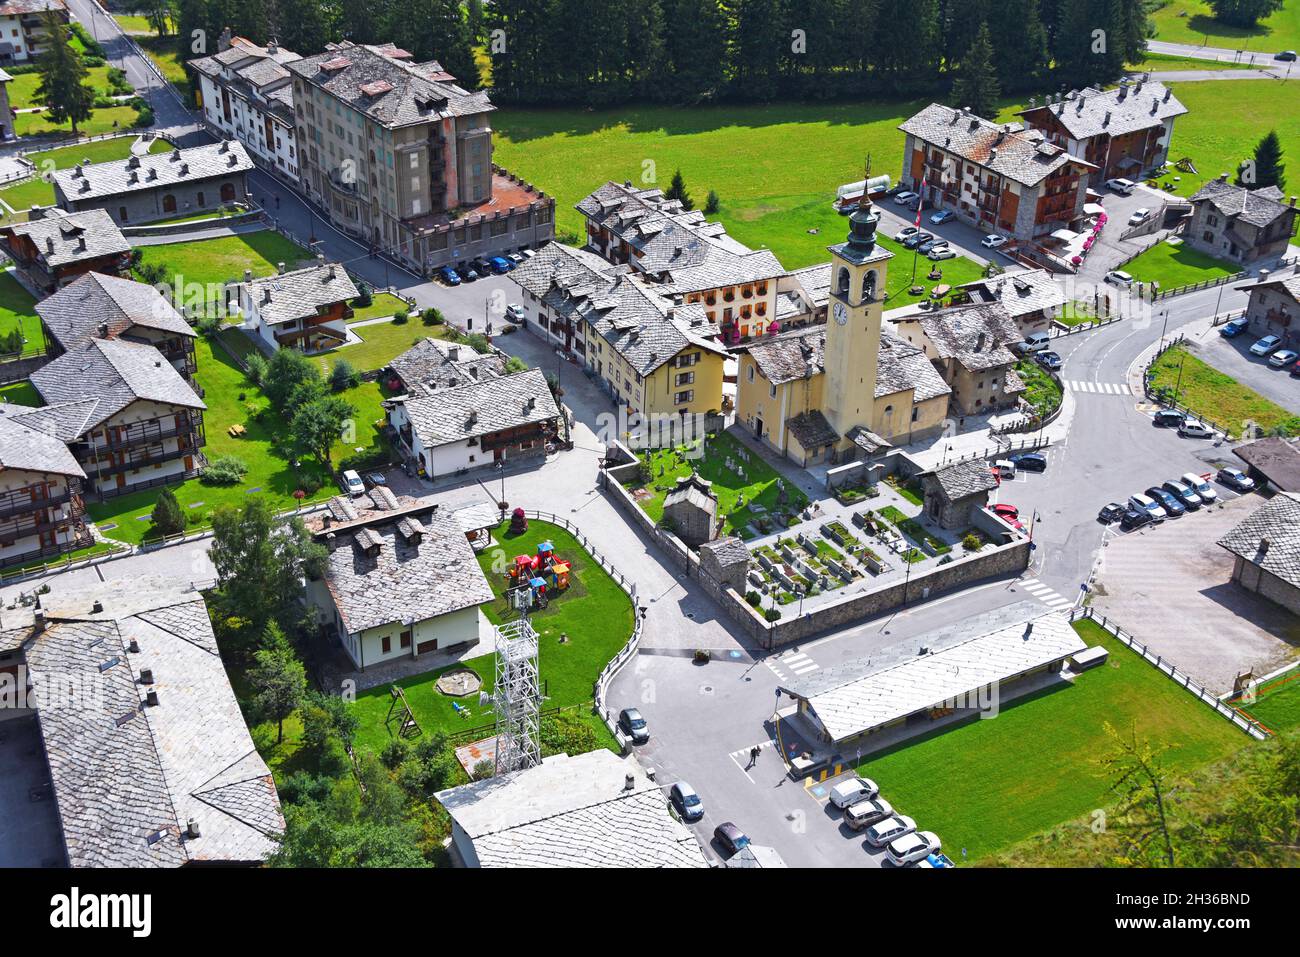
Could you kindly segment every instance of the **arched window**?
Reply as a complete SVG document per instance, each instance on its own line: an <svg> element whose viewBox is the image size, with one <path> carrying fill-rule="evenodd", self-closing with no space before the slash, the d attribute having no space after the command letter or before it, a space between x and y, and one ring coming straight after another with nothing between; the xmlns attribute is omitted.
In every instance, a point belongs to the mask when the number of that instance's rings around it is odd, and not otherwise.
<svg viewBox="0 0 1300 957"><path fill-rule="evenodd" d="M847 268L841 267L838 277L836 291L837 295L847 295L849 290L850 278L849 272Z"/></svg>
<svg viewBox="0 0 1300 957"><path fill-rule="evenodd" d="M222 202L233 202L235 199L235 186L231 183L223 183L221 187L220 192Z"/></svg>
<svg viewBox="0 0 1300 957"><path fill-rule="evenodd" d="M868 302L874 301L877 281L877 274L875 270L870 270L863 276L862 300Z"/></svg>
<svg viewBox="0 0 1300 957"><path fill-rule="evenodd" d="M175 196L171 194L168 194L163 197L162 207L164 212L169 213L174 213L177 209L177 202Z"/></svg>

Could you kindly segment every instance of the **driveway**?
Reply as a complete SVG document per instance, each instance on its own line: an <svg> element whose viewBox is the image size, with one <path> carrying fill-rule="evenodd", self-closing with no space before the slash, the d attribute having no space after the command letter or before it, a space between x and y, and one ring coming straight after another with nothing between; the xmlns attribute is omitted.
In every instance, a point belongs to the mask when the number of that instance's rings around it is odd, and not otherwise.
<svg viewBox="0 0 1300 957"><path fill-rule="evenodd" d="M1234 557L1215 543L1263 502L1262 498L1252 493L1226 502L1222 507L1200 510L1134 533L1107 532L1096 590L1095 608L1213 692L1230 692L1235 675L1249 669L1262 675L1295 658L1300 645L1300 618L1230 582Z"/></svg>

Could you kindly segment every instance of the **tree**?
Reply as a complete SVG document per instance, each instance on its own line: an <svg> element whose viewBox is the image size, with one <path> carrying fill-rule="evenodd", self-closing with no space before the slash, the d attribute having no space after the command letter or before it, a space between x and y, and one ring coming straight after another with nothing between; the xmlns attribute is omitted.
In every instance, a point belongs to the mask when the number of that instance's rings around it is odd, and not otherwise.
<svg viewBox="0 0 1300 957"><path fill-rule="evenodd" d="M1283 9L1286 0L1208 0L1208 4L1213 11L1216 19L1226 24L1245 28L1253 27L1261 20Z"/></svg>
<svg viewBox="0 0 1300 957"><path fill-rule="evenodd" d="M248 671L248 679L252 689L255 709L266 720L277 721L277 742L283 742L283 721L299 707L306 689L306 674L304 666L287 642L257 651L254 656L254 666Z"/></svg>
<svg viewBox="0 0 1300 957"><path fill-rule="evenodd" d="M241 507L221 506L214 512L212 543L209 552L217 577L215 604L225 615L247 620L259 635L271 620L288 622L294 619L304 578L318 578L322 572L328 553L324 546L315 543L297 516L281 524L263 496L251 496Z"/></svg>
<svg viewBox="0 0 1300 957"><path fill-rule="evenodd" d="M1047 44L1047 33L1040 16L1038 0L1001 0L990 8L987 21L990 33L994 39L995 59L1000 89L1005 92L1036 89L1047 72L1050 63Z"/></svg>
<svg viewBox="0 0 1300 957"><path fill-rule="evenodd" d="M727 60L725 23L719 0L663 0L664 46L667 68L662 79L669 98L678 102L695 103L714 97L722 83Z"/></svg>
<svg viewBox="0 0 1300 957"><path fill-rule="evenodd" d="M301 449L317 458L327 469L331 468L331 449L339 439L345 425L356 413L356 408L345 400L335 396L324 396L312 400L300 406L294 414L290 424L290 432L295 442Z"/></svg>
<svg viewBox="0 0 1300 957"><path fill-rule="evenodd" d="M507 361L505 368L505 374L509 375L525 371L529 368L526 362L520 356L511 356Z"/></svg>
<svg viewBox="0 0 1300 957"><path fill-rule="evenodd" d="M666 200L679 200L684 210L692 210L694 205L686 189L680 168L674 172L669 189L664 193Z"/></svg>
<svg viewBox="0 0 1300 957"><path fill-rule="evenodd" d="M717 193L713 190L710 190L706 198L706 203L704 209L705 215L716 215L720 207L720 200Z"/></svg>
<svg viewBox="0 0 1300 957"><path fill-rule="evenodd" d="M185 525L185 518L174 492L169 488L163 488L158 495L155 506L151 515L151 520L155 528L163 535L173 535L184 531Z"/></svg>
<svg viewBox="0 0 1300 957"><path fill-rule="evenodd" d="M1238 171L1236 180L1237 184L1252 189L1268 187L1285 188L1285 164L1281 162L1283 153L1278 135L1275 130L1271 130L1254 147L1252 162L1243 164Z"/></svg>
<svg viewBox="0 0 1300 957"><path fill-rule="evenodd" d="M360 382L360 375L346 359L340 358L333 365L330 376L330 386L333 392L342 392L354 387Z"/></svg>
<svg viewBox="0 0 1300 957"><path fill-rule="evenodd" d="M993 49L987 24L981 24L974 41L959 65L957 71L957 78L952 89L952 101L956 107L968 107L979 116L992 116L996 114L1000 88L993 62Z"/></svg>
<svg viewBox="0 0 1300 957"><path fill-rule="evenodd" d="M174 0L146 0L140 8L156 35L161 36L169 35L175 18L176 10Z"/></svg>
<svg viewBox="0 0 1300 957"><path fill-rule="evenodd" d="M1109 829L1123 831L1127 847L1121 862L1130 866L1176 866L1175 853L1167 803L1168 799L1167 773L1158 760L1162 751L1152 747L1148 741L1138 739L1134 726L1126 737L1121 735L1106 721L1104 728L1112 743L1112 750L1101 761L1103 768L1112 775L1111 788L1119 799L1114 819L1107 824Z"/></svg>
<svg viewBox="0 0 1300 957"><path fill-rule="evenodd" d="M321 373L315 361L296 349L283 348L276 351L268 363L262 379L262 389L276 409L287 415L291 414L295 405L308 401L319 393Z"/></svg>
<svg viewBox="0 0 1300 957"><path fill-rule="evenodd" d="M789 31L784 28L782 7L779 0L725 0L731 14L729 59L732 69L732 84L745 98L763 101L774 99L779 90L779 64L789 44Z"/></svg>
<svg viewBox="0 0 1300 957"><path fill-rule="evenodd" d="M41 78L36 93L36 99L45 103L49 117L55 125L70 121L73 137L79 134L79 124L91 117L96 93L87 81L88 71L78 52L71 47L65 25L50 9L41 15L42 23L48 43L47 50L38 57L37 68Z"/></svg>

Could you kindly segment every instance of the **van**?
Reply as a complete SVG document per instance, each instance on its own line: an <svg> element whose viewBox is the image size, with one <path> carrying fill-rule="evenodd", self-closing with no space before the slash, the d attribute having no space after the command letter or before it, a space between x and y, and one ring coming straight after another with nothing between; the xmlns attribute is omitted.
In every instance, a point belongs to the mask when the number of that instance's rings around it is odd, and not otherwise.
<svg viewBox="0 0 1300 957"><path fill-rule="evenodd" d="M1030 333L1023 341L1015 344L1014 349L1020 354L1030 354L1040 352L1049 346L1051 337L1048 331Z"/></svg>
<svg viewBox="0 0 1300 957"><path fill-rule="evenodd" d="M1007 460L998 460L993 463L992 467L994 471L1000 478L1007 479L1014 479L1016 475L1016 468L1015 464Z"/></svg>

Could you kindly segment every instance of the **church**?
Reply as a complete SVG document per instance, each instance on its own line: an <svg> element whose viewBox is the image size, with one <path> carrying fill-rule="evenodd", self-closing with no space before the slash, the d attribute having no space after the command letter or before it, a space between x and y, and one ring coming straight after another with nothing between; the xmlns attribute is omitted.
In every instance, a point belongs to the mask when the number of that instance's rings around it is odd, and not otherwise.
<svg viewBox="0 0 1300 957"><path fill-rule="evenodd" d="M866 195L850 217L850 230L846 242L829 247L832 279L828 323L771 336L743 349L738 364L737 420L768 447L803 466L821 463L836 465L870 457L893 445L904 445L942 433L951 389L921 349L883 331L882 315L888 263L893 254L877 242L876 232L880 217Z"/></svg>

